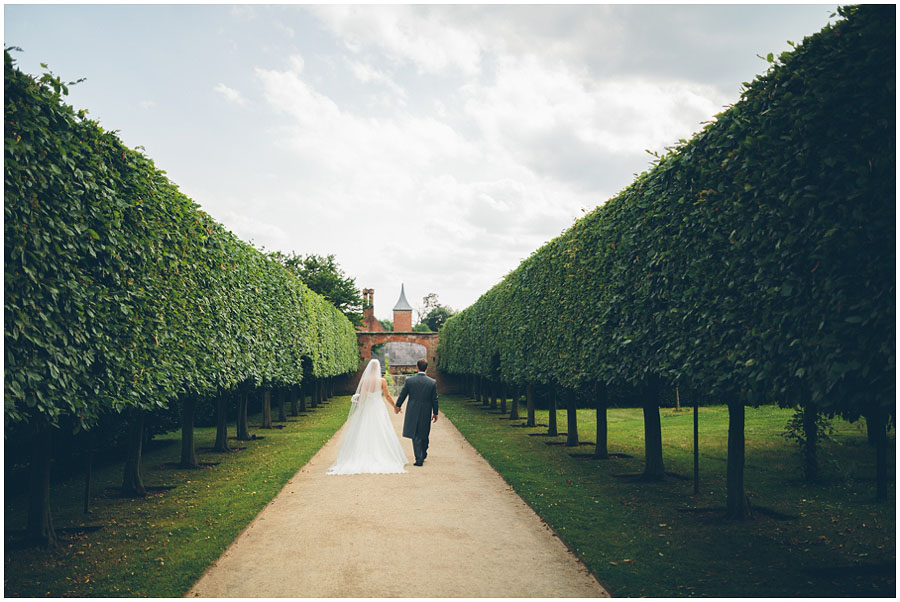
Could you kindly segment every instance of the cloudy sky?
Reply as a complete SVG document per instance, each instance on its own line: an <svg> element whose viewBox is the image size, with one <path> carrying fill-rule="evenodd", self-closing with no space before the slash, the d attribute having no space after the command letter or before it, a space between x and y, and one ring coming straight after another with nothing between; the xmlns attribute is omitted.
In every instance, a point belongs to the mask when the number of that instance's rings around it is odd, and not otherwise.
<svg viewBox="0 0 900 602"><path fill-rule="evenodd" d="M651 165L647 150L658 152L695 132L740 96L741 86L768 68L758 55L781 52L827 24L837 5L455 5L345 6L323 5L4 5L4 45L23 48L14 55L21 70L39 75L42 62L66 80L88 78L71 89L69 102L118 134L129 147L141 146L180 189L237 236L267 250L334 255L358 286L376 288L375 315L389 319L402 282L414 307L431 291L457 310L470 305L529 254L567 228L578 217L617 193Z"/></svg>

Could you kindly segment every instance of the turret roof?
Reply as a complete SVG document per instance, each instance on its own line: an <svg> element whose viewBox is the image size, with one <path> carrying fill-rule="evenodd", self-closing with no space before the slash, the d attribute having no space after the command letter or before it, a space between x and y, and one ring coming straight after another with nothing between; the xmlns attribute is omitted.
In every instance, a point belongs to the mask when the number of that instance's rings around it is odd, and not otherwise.
<svg viewBox="0 0 900 602"><path fill-rule="evenodd" d="M401 293L399 298L396 304L393 309L393 311L411 311L413 309L409 303L406 298L405 293L404 285L401 283Z"/></svg>

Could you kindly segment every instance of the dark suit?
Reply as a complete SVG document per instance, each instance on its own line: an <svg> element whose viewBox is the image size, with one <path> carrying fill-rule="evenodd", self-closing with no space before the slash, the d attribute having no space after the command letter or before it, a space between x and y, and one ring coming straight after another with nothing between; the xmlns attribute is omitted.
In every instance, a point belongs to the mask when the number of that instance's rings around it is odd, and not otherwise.
<svg viewBox="0 0 900 602"><path fill-rule="evenodd" d="M407 378L396 403L399 409L408 397L409 403L403 425L403 437L412 439L416 463L422 464L427 454L428 440L430 432L432 415L436 416L438 412L438 397L435 379L428 377L424 372L420 372L414 376Z"/></svg>

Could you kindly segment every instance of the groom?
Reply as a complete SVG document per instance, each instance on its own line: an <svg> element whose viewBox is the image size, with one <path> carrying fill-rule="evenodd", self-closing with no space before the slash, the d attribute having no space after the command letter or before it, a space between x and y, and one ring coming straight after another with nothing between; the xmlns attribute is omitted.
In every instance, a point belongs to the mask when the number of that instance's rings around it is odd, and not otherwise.
<svg viewBox="0 0 900 602"><path fill-rule="evenodd" d="M431 424L438 420L438 399L436 381L425 374L427 363L425 359L419 359L417 363L418 373L414 376L407 378L395 406L395 413L399 413L403 403L409 396L409 406L405 417L402 436L412 439L415 458L414 466L422 466L427 454Z"/></svg>

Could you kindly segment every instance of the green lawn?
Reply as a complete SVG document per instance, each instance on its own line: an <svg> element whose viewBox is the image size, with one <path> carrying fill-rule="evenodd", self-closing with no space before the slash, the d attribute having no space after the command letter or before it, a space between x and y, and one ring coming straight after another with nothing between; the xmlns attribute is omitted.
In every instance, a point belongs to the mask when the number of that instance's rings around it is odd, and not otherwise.
<svg viewBox="0 0 900 602"><path fill-rule="evenodd" d="M643 423L640 409L609 410L609 451L633 456L606 460L574 457L570 454L591 454L594 446L564 447L565 437L545 437L546 427L524 428L464 397L443 396L441 408L469 441L581 559L614 596L739 596L895 596L895 487L891 481L888 503L875 504L874 451L866 442L865 426L836 420L833 440L821 448L822 481L811 486L802 482L798 448L780 435L793 412L772 407L746 410L746 488L752 505L758 506L753 519L739 524L725 520L722 511L682 512L688 508L724 509L727 430L727 407L700 407L700 495L693 495L692 411L661 410L666 471L676 474L659 483L628 482L613 475L643 470ZM595 411L578 410L580 441L595 442ZM559 433L567 432L566 412L558 411ZM537 423L547 425L548 412L537 412ZM771 511L796 518L777 519Z"/></svg>
<svg viewBox="0 0 900 602"><path fill-rule="evenodd" d="M346 419L348 397L337 397L304 416L290 418L283 429L264 430L252 427L259 424L259 417L250 417L251 433L265 438L249 442L230 441L231 446L245 448L225 455L199 451L213 446L216 428L198 428L195 432L199 461L220 464L196 470L182 470L166 465L179 460L180 431L157 437L143 456L145 486L176 486L171 490L153 493L145 499L121 499L112 490L121 485L122 466L119 462L94 471L92 513L83 515L83 475L75 475L54 484L51 491L54 525L61 533L61 546L58 550L15 549L6 538L4 596L101 597L125 596L181 597L293 475L329 440ZM5 491L5 528L8 533L25 527L24 496ZM101 526L97 531L76 530L82 526ZM235 435L235 427L231 423L228 434Z"/></svg>

